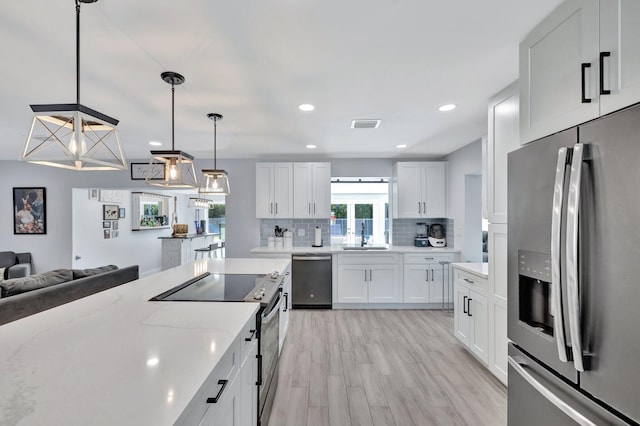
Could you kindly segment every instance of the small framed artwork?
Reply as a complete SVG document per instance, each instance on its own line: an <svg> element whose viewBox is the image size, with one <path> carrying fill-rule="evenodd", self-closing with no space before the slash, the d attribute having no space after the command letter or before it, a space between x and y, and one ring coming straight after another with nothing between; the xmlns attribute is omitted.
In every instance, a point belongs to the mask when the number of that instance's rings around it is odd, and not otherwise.
<svg viewBox="0 0 640 426"><path fill-rule="evenodd" d="M14 230L14 234L46 234L46 192L44 187L13 187L13 200L14 204L13 208Z"/></svg>
<svg viewBox="0 0 640 426"><path fill-rule="evenodd" d="M103 228L110 228L111 226L111 222L109 221L103 221Z"/></svg>
<svg viewBox="0 0 640 426"><path fill-rule="evenodd" d="M125 218L125 208L119 208L119 218Z"/></svg>
<svg viewBox="0 0 640 426"><path fill-rule="evenodd" d="M113 221L112 224L112 229L114 230L118 230L118 221Z"/></svg>
<svg viewBox="0 0 640 426"><path fill-rule="evenodd" d="M119 231L115 230L112 230L111 233L111 238L118 238L119 234Z"/></svg>
<svg viewBox="0 0 640 426"><path fill-rule="evenodd" d="M105 229L103 230L104 238L105 239L109 239L111 236L111 231L109 229Z"/></svg>
<svg viewBox="0 0 640 426"><path fill-rule="evenodd" d="M99 190L94 188L88 190L89 195L89 199L98 199L99 194Z"/></svg>
<svg viewBox="0 0 640 426"><path fill-rule="evenodd" d="M148 174L150 176L150 180L165 180L165 169L164 164L160 163L131 163L131 180L145 180Z"/></svg>
<svg viewBox="0 0 640 426"><path fill-rule="evenodd" d="M118 218L119 213L119 209L117 205L105 205L107 204L103 205L103 220L117 220Z"/></svg>

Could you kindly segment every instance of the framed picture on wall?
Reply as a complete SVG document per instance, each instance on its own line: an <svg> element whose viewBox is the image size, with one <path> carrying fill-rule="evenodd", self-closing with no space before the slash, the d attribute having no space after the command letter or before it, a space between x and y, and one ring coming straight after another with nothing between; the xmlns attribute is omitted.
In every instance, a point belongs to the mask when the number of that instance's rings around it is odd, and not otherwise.
<svg viewBox="0 0 640 426"><path fill-rule="evenodd" d="M111 226L111 222L109 221L103 221L103 228L110 228Z"/></svg>
<svg viewBox="0 0 640 426"><path fill-rule="evenodd" d="M164 164L160 163L155 163L151 164L147 163L131 163L131 180L145 180L147 176L151 176L149 180L165 180L165 169Z"/></svg>
<svg viewBox="0 0 640 426"><path fill-rule="evenodd" d="M119 218L125 218L125 208L119 208Z"/></svg>
<svg viewBox="0 0 640 426"><path fill-rule="evenodd" d="M14 234L46 234L46 191L44 187L13 187L13 206Z"/></svg>
<svg viewBox="0 0 640 426"><path fill-rule="evenodd" d="M119 229L118 227L118 223L117 221L113 221L112 224L112 228L113 230L117 230Z"/></svg>
<svg viewBox="0 0 640 426"><path fill-rule="evenodd" d="M104 239L109 239L111 236L111 230L109 229L104 229L103 231Z"/></svg>
<svg viewBox="0 0 640 426"><path fill-rule="evenodd" d="M117 220L119 215L119 209L117 205L109 205L105 204L104 206L103 204L103 220Z"/></svg>

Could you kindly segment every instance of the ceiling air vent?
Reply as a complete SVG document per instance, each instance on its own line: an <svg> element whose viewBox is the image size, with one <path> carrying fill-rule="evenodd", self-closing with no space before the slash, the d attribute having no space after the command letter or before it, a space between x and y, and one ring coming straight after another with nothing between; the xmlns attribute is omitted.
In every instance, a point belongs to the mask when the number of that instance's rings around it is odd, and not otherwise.
<svg viewBox="0 0 640 426"><path fill-rule="evenodd" d="M381 120L379 119L355 119L357 120L352 120L351 128L358 129L366 129L377 128L381 125Z"/></svg>

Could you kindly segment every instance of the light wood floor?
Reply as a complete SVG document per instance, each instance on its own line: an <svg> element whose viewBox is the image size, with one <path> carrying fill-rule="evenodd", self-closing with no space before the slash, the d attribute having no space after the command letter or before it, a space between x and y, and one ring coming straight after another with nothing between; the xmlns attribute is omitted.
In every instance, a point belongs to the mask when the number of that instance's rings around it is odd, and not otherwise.
<svg viewBox="0 0 640 426"><path fill-rule="evenodd" d="M399 426L422 425L506 425L506 388L476 361L453 336L453 315L439 311L419 310L292 310L290 320L290 327L281 355L278 387L269 426L281 426L330 425L334 426L363 425L395 425Z"/></svg>

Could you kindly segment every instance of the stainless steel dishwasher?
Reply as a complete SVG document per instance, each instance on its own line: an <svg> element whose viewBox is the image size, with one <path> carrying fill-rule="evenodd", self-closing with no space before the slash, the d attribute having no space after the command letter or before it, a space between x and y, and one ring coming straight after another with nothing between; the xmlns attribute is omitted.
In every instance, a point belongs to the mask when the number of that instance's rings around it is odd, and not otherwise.
<svg viewBox="0 0 640 426"><path fill-rule="evenodd" d="M292 308L319 308L332 309L332 256L327 254L292 255Z"/></svg>

